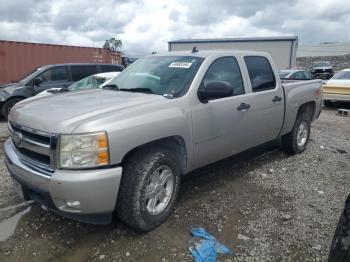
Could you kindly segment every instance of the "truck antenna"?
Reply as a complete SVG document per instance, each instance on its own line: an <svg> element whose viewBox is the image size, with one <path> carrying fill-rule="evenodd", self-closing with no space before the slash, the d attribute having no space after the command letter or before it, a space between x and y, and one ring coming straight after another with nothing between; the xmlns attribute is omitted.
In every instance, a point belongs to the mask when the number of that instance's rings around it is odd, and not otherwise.
<svg viewBox="0 0 350 262"><path fill-rule="evenodd" d="M195 45L192 49L192 53L195 53L199 51L196 47Z"/></svg>

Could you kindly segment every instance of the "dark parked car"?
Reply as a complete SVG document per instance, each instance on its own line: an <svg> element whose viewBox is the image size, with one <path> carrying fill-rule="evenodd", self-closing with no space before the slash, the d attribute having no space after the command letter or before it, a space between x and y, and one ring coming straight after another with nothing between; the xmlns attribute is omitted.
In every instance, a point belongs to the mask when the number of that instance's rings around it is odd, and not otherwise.
<svg viewBox="0 0 350 262"><path fill-rule="evenodd" d="M319 61L321 62L316 62L311 65L311 71L315 78L318 78L327 80L331 78L334 74L333 66L330 62L326 61Z"/></svg>
<svg viewBox="0 0 350 262"><path fill-rule="evenodd" d="M350 194L346 201L345 206L341 214L334 236L331 246L329 257L329 262L346 262L350 261Z"/></svg>
<svg viewBox="0 0 350 262"><path fill-rule="evenodd" d="M48 65L40 67L34 70L21 80L17 82L3 85L0 85L0 111L3 117L7 119L8 114L13 105L22 100L33 96L45 90L52 88L64 88L69 86L75 82L80 80L90 75L105 72L120 72L125 68L121 65L109 64L56 64L54 65Z"/></svg>

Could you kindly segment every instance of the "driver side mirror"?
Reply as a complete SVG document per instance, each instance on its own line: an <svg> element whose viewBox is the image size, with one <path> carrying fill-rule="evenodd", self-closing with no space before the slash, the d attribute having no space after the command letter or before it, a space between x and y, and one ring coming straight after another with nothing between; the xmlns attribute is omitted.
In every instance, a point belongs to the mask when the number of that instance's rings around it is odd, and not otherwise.
<svg viewBox="0 0 350 262"><path fill-rule="evenodd" d="M33 82L34 86L40 86L40 85L43 81L44 80L40 77L36 77Z"/></svg>
<svg viewBox="0 0 350 262"><path fill-rule="evenodd" d="M206 86L201 85L197 92L198 97L199 99L202 103L206 103L210 100L228 97L233 95L234 91L233 93L234 88L231 83L230 83L226 81L211 81L206 84Z"/></svg>

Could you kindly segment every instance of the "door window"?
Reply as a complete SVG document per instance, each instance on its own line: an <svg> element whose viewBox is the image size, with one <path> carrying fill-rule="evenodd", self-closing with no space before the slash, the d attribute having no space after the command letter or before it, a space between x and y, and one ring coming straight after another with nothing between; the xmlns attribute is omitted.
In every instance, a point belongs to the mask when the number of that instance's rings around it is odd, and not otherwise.
<svg viewBox="0 0 350 262"><path fill-rule="evenodd" d="M66 66L60 66L62 67L57 67L51 68L47 70L41 75L42 79L42 83L50 84L51 83L67 82L68 79L67 68Z"/></svg>
<svg viewBox="0 0 350 262"><path fill-rule="evenodd" d="M78 81L86 77L97 73L97 67L94 65L82 65L80 66L71 66L72 80L73 82Z"/></svg>
<svg viewBox="0 0 350 262"><path fill-rule="evenodd" d="M255 92L263 91L273 89L276 87L276 81L274 73L269 62L265 57L259 56L246 56L244 59L246 64L249 75L252 88L252 91Z"/></svg>
<svg viewBox="0 0 350 262"><path fill-rule="evenodd" d="M232 88L232 96L241 95L245 93L244 89L244 85L239 65L235 57L223 57L216 60L211 64L204 77L200 88L204 88L209 82L214 81L225 81L231 84Z"/></svg>

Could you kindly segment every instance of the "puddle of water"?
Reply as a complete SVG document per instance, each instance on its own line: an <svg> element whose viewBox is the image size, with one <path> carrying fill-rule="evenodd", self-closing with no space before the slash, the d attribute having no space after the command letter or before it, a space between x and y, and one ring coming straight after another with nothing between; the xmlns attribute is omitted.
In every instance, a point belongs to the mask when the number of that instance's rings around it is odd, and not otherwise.
<svg viewBox="0 0 350 262"><path fill-rule="evenodd" d="M27 207L27 208L21 211L15 215L7 219L0 223L0 242L2 241L6 241L8 238L14 234L15 230L20 219L25 215L31 211L31 207Z"/></svg>
<svg viewBox="0 0 350 262"><path fill-rule="evenodd" d="M14 209L16 209L22 207L28 206L34 203L34 201L32 200L24 202L23 202L15 205L3 208L0 209L0 213L10 211Z"/></svg>

